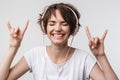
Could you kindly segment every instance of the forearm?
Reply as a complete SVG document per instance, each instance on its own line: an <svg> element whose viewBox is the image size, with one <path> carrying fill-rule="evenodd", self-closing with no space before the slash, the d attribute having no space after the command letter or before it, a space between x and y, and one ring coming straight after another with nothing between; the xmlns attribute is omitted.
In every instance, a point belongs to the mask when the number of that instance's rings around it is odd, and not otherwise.
<svg viewBox="0 0 120 80"><path fill-rule="evenodd" d="M109 62L108 61L107 57L105 56L107 55L103 55L103 56L96 57L98 61L99 62L104 75L106 79L107 80L118 80L118 78L114 71L113 70Z"/></svg>
<svg viewBox="0 0 120 80"><path fill-rule="evenodd" d="M7 53L1 64L0 69L0 80L6 80L7 77L9 73L10 67L16 53L18 49L19 48L10 46L7 51Z"/></svg>

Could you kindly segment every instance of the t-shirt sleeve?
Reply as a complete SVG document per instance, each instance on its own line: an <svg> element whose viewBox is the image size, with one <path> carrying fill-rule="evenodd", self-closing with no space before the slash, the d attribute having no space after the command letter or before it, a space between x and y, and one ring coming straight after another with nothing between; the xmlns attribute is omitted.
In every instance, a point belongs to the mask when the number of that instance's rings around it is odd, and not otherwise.
<svg viewBox="0 0 120 80"><path fill-rule="evenodd" d="M90 78L90 73L92 69L96 63L96 59L91 55L90 54L86 56L85 65L84 69L85 67L84 72L84 80L89 80Z"/></svg>
<svg viewBox="0 0 120 80"><path fill-rule="evenodd" d="M31 73L32 71L32 67L33 63L32 60L32 56L34 52L33 53L33 49L32 49L28 51L24 54L24 56L26 61L29 67L30 71Z"/></svg>

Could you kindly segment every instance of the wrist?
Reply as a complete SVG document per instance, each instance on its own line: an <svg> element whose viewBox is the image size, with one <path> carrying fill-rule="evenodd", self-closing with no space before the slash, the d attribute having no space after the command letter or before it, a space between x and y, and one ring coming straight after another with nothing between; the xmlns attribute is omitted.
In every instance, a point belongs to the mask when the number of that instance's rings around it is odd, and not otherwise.
<svg viewBox="0 0 120 80"><path fill-rule="evenodd" d="M16 50L21 46L19 45L9 45L9 49Z"/></svg>
<svg viewBox="0 0 120 80"><path fill-rule="evenodd" d="M19 48L19 46L16 46L10 45L9 44L7 53L10 55L13 54L11 55L15 55L17 52Z"/></svg>
<svg viewBox="0 0 120 80"><path fill-rule="evenodd" d="M19 48L20 47L20 43L16 45L10 44L9 47L12 48Z"/></svg>
<svg viewBox="0 0 120 80"><path fill-rule="evenodd" d="M101 53L103 54L101 55L96 56L97 59L101 59L105 57L106 57L105 53Z"/></svg>

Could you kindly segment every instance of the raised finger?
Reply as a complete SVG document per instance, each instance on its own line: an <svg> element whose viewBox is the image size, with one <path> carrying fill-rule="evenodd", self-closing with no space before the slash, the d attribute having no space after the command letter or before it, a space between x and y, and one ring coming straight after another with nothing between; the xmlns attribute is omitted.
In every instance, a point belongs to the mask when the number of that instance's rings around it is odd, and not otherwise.
<svg viewBox="0 0 120 80"><path fill-rule="evenodd" d="M103 40L104 40L107 34L108 30L106 29L103 34L101 38Z"/></svg>
<svg viewBox="0 0 120 80"><path fill-rule="evenodd" d="M89 28L87 27L86 26L85 31L87 36L90 41L91 39L91 35L89 31Z"/></svg>
<svg viewBox="0 0 120 80"><path fill-rule="evenodd" d="M11 31L11 27L12 28L9 21L7 22L7 26L9 30L10 31Z"/></svg>
<svg viewBox="0 0 120 80"><path fill-rule="evenodd" d="M27 20L24 27L23 28L22 34L23 36L28 26L29 22L29 20Z"/></svg>
<svg viewBox="0 0 120 80"><path fill-rule="evenodd" d="M14 30L16 29L12 28L11 27L10 33L11 35L14 34Z"/></svg>

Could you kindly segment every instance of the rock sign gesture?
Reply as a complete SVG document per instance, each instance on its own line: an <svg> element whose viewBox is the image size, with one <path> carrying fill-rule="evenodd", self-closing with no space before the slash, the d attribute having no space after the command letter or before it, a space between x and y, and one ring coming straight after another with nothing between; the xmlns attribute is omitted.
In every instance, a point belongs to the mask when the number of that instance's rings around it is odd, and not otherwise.
<svg viewBox="0 0 120 80"><path fill-rule="evenodd" d="M7 23L8 28L10 32L10 46L15 47L19 47L20 44L23 38L25 32L28 26L29 21L27 20L25 24L25 25L21 31L19 27L15 28L13 28L10 24L10 22Z"/></svg>
<svg viewBox="0 0 120 80"><path fill-rule="evenodd" d="M104 49L104 42L106 35L108 31L109 30L105 30L105 31L102 36L101 38L96 37L92 37L89 31L89 28L87 26L85 29L87 37L88 37L89 42L89 46L91 51L94 55L96 57L101 56L105 54Z"/></svg>

